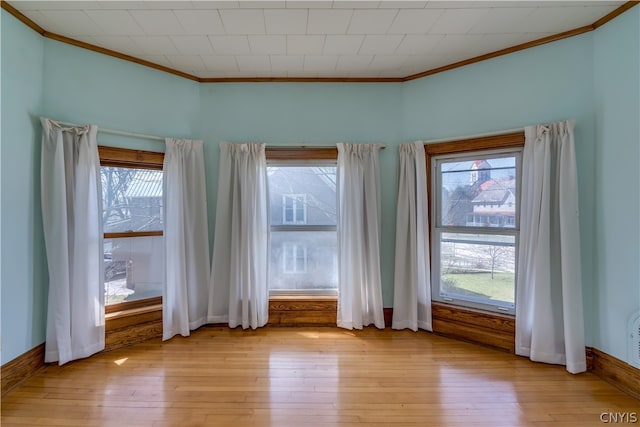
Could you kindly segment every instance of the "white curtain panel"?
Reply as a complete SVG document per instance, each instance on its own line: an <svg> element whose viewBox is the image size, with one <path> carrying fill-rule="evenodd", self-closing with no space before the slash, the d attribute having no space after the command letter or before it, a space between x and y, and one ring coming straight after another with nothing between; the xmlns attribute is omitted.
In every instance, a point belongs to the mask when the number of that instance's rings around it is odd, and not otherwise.
<svg viewBox="0 0 640 427"><path fill-rule="evenodd" d="M348 329L361 329L365 326L372 324L381 329L385 328L383 312L380 267L380 229L381 213L379 167L378 154L381 144L354 144L338 143L338 166L339 212L338 227L339 269L337 326Z"/></svg>
<svg viewBox="0 0 640 427"><path fill-rule="evenodd" d="M163 341L177 335L188 336L191 330L198 328L207 322L208 307L207 303L210 278L207 206L203 146L203 141L167 138L163 169L164 173L164 216L165 278L163 298Z"/></svg>
<svg viewBox="0 0 640 427"><path fill-rule="evenodd" d="M240 144L220 143L219 174L215 231L208 316L208 321L212 323L228 323L233 328L240 326L254 329L265 325L268 320L268 236L269 230L266 158L264 144Z"/></svg>
<svg viewBox="0 0 640 427"><path fill-rule="evenodd" d="M421 329L432 331L431 308L431 294L429 250L429 233L426 176L426 162L423 142L401 144L399 148L399 183L397 209L393 316L392 329L410 329L414 331Z"/></svg>
<svg viewBox="0 0 640 427"><path fill-rule="evenodd" d="M45 362L57 362L61 365L75 359L84 358L104 349L104 294L102 248L103 243L100 168L96 136L98 127L91 125L80 127L64 128L52 120L42 118L41 195L44 233L49 275L49 289L45 357Z"/></svg>
<svg viewBox="0 0 640 427"><path fill-rule="evenodd" d="M583 315L578 206L578 192L574 140L574 122L565 121L547 125L525 127L525 144L523 158L522 187L516 305L516 353L535 361L566 365L566 369L572 373L584 372L586 368Z"/></svg>

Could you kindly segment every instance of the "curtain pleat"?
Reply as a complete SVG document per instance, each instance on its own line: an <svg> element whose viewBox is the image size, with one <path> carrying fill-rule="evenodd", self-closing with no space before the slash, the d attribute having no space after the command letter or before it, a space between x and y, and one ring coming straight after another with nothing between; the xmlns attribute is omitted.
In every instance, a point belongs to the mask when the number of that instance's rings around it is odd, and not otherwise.
<svg viewBox="0 0 640 427"><path fill-rule="evenodd" d="M64 128L51 120L42 118L41 192L44 233L49 275L49 289L45 357L45 362L57 362L61 365L70 361L88 356L104 349L104 294L102 250L103 238L101 216L101 189L99 157L97 147L97 127L92 125L80 127Z"/></svg>
<svg viewBox="0 0 640 427"><path fill-rule="evenodd" d="M567 370L573 374L586 371L579 228L577 173L576 169L573 122L564 121L548 125L538 125L525 128L525 145L523 157L522 188L516 300L516 353L541 362L566 365Z"/></svg>
<svg viewBox="0 0 640 427"><path fill-rule="evenodd" d="M265 148L264 144L238 144L220 143L220 162L215 231L208 313L208 321L212 323L228 323L230 327L257 328L265 325L268 320L268 235L269 231L268 218L268 202Z"/></svg>
<svg viewBox="0 0 640 427"><path fill-rule="evenodd" d="M348 329L361 329L365 326L372 324L379 328L384 328L380 268L380 224L381 210L378 154L381 144L352 144L338 143L338 167L339 211L338 228L339 290L337 326Z"/></svg>
<svg viewBox="0 0 640 427"><path fill-rule="evenodd" d="M421 329L432 331L429 247L429 230L428 221L425 156L423 142L400 144L399 157L400 161L396 227L395 269L394 278L394 303L392 329L410 329L414 331Z"/></svg>
<svg viewBox="0 0 640 427"><path fill-rule="evenodd" d="M188 336L191 331L201 326L207 322L209 275L209 252L206 191L203 148L203 141L167 138L163 169L164 173L164 221L165 277L163 300L163 341L177 335Z"/></svg>

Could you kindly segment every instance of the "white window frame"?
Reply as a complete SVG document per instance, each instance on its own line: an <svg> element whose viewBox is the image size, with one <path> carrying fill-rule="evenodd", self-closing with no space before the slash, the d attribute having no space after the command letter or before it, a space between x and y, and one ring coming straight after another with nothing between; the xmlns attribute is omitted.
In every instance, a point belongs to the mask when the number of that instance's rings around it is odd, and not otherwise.
<svg viewBox="0 0 640 427"><path fill-rule="evenodd" d="M282 220L283 224L292 225L301 225L306 224L307 220L307 194L282 194ZM292 214L292 220L287 222L286 217L287 203L290 199L291 202ZM302 207L303 217L298 219L298 203L302 202Z"/></svg>
<svg viewBox="0 0 640 427"><path fill-rule="evenodd" d="M291 193L289 194L283 194L282 219L282 225L270 225L270 232L286 231L291 232L320 231L331 231L337 234L337 220L335 225L307 225L307 209L306 202L307 194ZM285 222L285 210L284 197L289 196L305 196L304 221L303 223ZM337 161L327 160L326 159L320 160L309 159L301 160L269 160L267 157L267 167L337 167ZM297 295L304 296L329 296L333 297L338 295L338 289L313 289L307 290L285 289L270 289L268 294L272 297ZM305 246L305 270L307 270L307 249ZM283 272L288 273L285 269L285 258L286 254L283 254ZM338 207L338 195L336 190L336 210ZM271 237L269 237L269 248L271 245Z"/></svg>
<svg viewBox="0 0 640 427"><path fill-rule="evenodd" d="M307 249L306 245L302 245L297 243L289 242L284 242L283 247L282 267L284 273L290 274L307 273ZM303 265L299 270L297 261L299 252L302 252ZM288 268L288 262L286 261L290 261L292 268Z"/></svg>
<svg viewBox="0 0 640 427"><path fill-rule="evenodd" d="M164 159L164 153L102 146L98 146L100 161L100 172L102 180L102 169L106 167L131 169L138 170L153 170L161 172L163 181L165 177L162 166ZM160 213L163 224L159 229L143 231L127 231L103 232L103 239L116 241L120 239L145 239L157 237L164 238L164 224L163 211L161 208ZM105 305L105 312L110 313L139 307L155 305L162 303L162 295L122 302L118 302ZM131 265L128 261L126 267L128 277L131 277ZM103 259L106 256L105 249L103 244L101 249L103 254ZM165 203L163 190L163 203ZM106 279L104 285L106 291ZM105 197L102 193L100 197Z"/></svg>
<svg viewBox="0 0 640 427"><path fill-rule="evenodd" d="M447 293L441 290L441 242L443 233L474 234L513 236L515 257L514 264L514 297L517 284L517 269L519 230L520 195L523 147L509 147L511 148L484 149L448 154L431 155L431 183L431 236L432 301L445 303L478 309L515 315L515 303L497 301L493 302L483 298ZM489 226L442 226L442 176L440 165L447 161L463 161L515 156L516 170L516 185L515 226L506 226L501 227L489 224ZM474 224L479 224L476 221L477 215L474 214Z"/></svg>

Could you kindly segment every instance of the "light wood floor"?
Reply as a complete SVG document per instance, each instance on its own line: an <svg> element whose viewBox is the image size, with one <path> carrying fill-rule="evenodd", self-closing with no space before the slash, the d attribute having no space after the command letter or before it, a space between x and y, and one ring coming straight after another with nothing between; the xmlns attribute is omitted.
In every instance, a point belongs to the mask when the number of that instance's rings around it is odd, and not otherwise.
<svg viewBox="0 0 640 427"><path fill-rule="evenodd" d="M603 426L599 415L604 412L640 412L640 402L624 394L591 374L569 375L562 367L531 363L526 359L422 332L367 329L354 332L333 328L264 328L253 332L215 327L204 327L187 338L178 337L166 343L150 342L102 354L61 367L49 365L2 399L2 425L83 426L294 426L509 426Z"/></svg>

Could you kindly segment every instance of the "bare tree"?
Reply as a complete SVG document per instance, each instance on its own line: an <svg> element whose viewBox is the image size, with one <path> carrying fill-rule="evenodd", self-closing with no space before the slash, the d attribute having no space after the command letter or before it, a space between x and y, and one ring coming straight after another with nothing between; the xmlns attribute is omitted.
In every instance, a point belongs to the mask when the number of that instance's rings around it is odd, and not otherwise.
<svg viewBox="0 0 640 427"><path fill-rule="evenodd" d="M101 167L102 190L104 195L103 200L103 224L104 228L114 216L123 221L128 219L128 212L125 194L130 184L136 173L136 169L112 167Z"/></svg>
<svg viewBox="0 0 640 427"><path fill-rule="evenodd" d="M502 246L487 246L485 249L485 253L489 258L491 262L491 278L493 281L496 266L500 264L504 255L506 254L507 248Z"/></svg>

